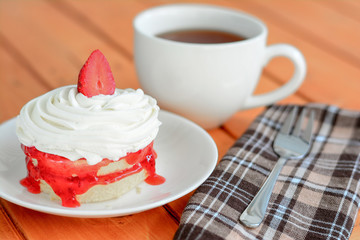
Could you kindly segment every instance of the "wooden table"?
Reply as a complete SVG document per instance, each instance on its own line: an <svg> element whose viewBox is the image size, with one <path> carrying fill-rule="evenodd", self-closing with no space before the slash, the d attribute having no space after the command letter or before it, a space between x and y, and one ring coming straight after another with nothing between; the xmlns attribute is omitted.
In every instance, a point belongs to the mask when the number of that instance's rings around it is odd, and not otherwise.
<svg viewBox="0 0 360 240"><path fill-rule="evenodd" d="M105 54L111 65L118 88L138 88L139 84L136 77L133 60L133 34L132 21L136 14L150 7L166 3L173 3L179 1L161 0L105 0L92 0L88 1L72 0L0 0L0 122L15 117L23 105L29 100L54 88L70 84L76 84L78 72L92 50L99 49ZM360 1L354 0L291 1L287 0L258 1L250 0L243 1L227 0L198 0L198 2L214 4L242 10L257 16L265 22L269 28L269 44L284 42L297 46L303 53L307 61L308 69L306 80L295 94L281 101L281 103L299 103L318 102L338 105L343 108L360 110ZM178 227L181 214L191 194L160 207L130 216L96 219L62 217L38 212L21 207L2 199L0 201L0 239L101 239L137 239L171 239ZM208 131L218 146L220 159L260 112L263 108L255 109L236 113L222 127ZM273 60L265 69L256 92L261 93L275 88L282 84L292 75L293 67L287 59L278 58ZM360 239L360 222L358 217L350 239Z"/></svg>

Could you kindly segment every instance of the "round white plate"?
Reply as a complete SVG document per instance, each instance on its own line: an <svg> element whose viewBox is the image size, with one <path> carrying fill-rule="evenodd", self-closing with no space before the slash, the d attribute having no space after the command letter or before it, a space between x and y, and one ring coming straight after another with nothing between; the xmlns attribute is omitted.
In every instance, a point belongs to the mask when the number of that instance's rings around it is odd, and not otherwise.
<svg viewBox="0 0 360 240"><path fill-rule="evenodd" d="M213 140L205 130L187 119L166 111L160 111L159 119L162 123L159 133L154 143L154 148L158 155L156 162L156 169L158 174L166 178L166 182L160 185L154 186L143 183L139 185L138 190L134 189L128 193L117 199L98 203L91 203L83 204L77 208L68 208L61 206L60 202L50 200L44 193L36 194L30 193L18 182L27 175L25 163L25 156L22 151L18 140L15 133L15 118L3 123L0 127L0 197L18 205L35 210L47 213L65 216L76 217L102 217L121 216L140 212L160 206L177 199L194 190L211 174L217 162L218 155L216 146Z"/></svg>

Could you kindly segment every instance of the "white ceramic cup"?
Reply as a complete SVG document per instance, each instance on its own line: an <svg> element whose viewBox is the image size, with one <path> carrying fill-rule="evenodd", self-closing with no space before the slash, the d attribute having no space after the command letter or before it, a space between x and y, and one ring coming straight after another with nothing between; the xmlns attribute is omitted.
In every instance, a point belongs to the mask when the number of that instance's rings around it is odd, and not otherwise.
<svg viewBox="0 0 360 240"><path fill-rule="evenodd" d="M245 109L268 105L286 97L296 91L304 79L306 72L306 63L303 56L299 50L289 44L277 44L266 46L268 30L264 23L252 16L242 12L216 6L193 4L170 4L148 9L138 15L134 20L134 27L135 35L134 44L135 64L138 78L143 89L146 93L156 98L160 107L184 116L192 120L207 129L213 128L222 124L236 112ZM281 56L289 58L295 66L292 78L286 83L274 91L258 95L253 94L263 68L275 56ZM209 44L186 43L163 39L156 36L161 33L186 29L206 29L226 31L246 37L246 40L231 43Z"/></svg>

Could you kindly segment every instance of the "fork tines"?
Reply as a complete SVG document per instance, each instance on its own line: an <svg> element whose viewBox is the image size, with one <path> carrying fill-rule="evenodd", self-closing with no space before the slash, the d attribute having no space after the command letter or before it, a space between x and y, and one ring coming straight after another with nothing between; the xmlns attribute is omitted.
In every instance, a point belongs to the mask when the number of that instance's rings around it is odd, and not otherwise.
<svg viewBox="0 0 360 240"><path fill-rule="evenodd" d="M298 108L296 105L291 112L289 117L287 117L283 125L280 130L280 133L287 135L289 135L292 129L292 127L297 116ZM310 111L310 115L302 137L303 140L309 143L311 140L312 136L312 132L314 120L314 111ZM304 108L301 113L300 117L297 121L293 131L293 135L299 137L301 132L303 122L307 112L307 108Z"/></svg>

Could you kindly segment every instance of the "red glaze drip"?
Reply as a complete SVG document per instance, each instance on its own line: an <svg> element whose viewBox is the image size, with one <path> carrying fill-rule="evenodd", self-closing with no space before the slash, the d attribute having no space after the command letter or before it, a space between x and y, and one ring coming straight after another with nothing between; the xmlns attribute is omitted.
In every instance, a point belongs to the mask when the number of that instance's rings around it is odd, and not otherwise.
<svg viewBox="0 0 360 240"><path fill-rule="evenodd" d="M149 175L145 180L145 182L151 185L159 185L165 182L165 178L155 173L155 160L157 156L156 153L155 154L149 155L146 156L146 160L147 159L145 168Z"/></svg>
<svg viewBox="0 0 360 240"><path fill-rule="evenodd" d="M57 195L61 198L63 207L76 207L80 205L75 196L85 193L92 187L99 184L106 185L120 180L126 177L139 172L143 169L149 174L145 181L149 184L156 185L164 183L166 179L155 173L155 160L157 156L153 148L153 142L146 147L136 152L127 154L126 156L119 159L120 160L125 158L126 162L132 166L123 170L99 176L97 174L100 168L114 162L108 159L104 159L96 165L88 165L83 158L76 161L71 161L68 159L60 156L39 151L34 147L29 147L22 145L22 149L26 155L26 163L28 171L28 176L19 182L32 193L40 193L40 180L43 180L49 184ZM32 159L36 159L38 163L34 163Z"/></svg>

